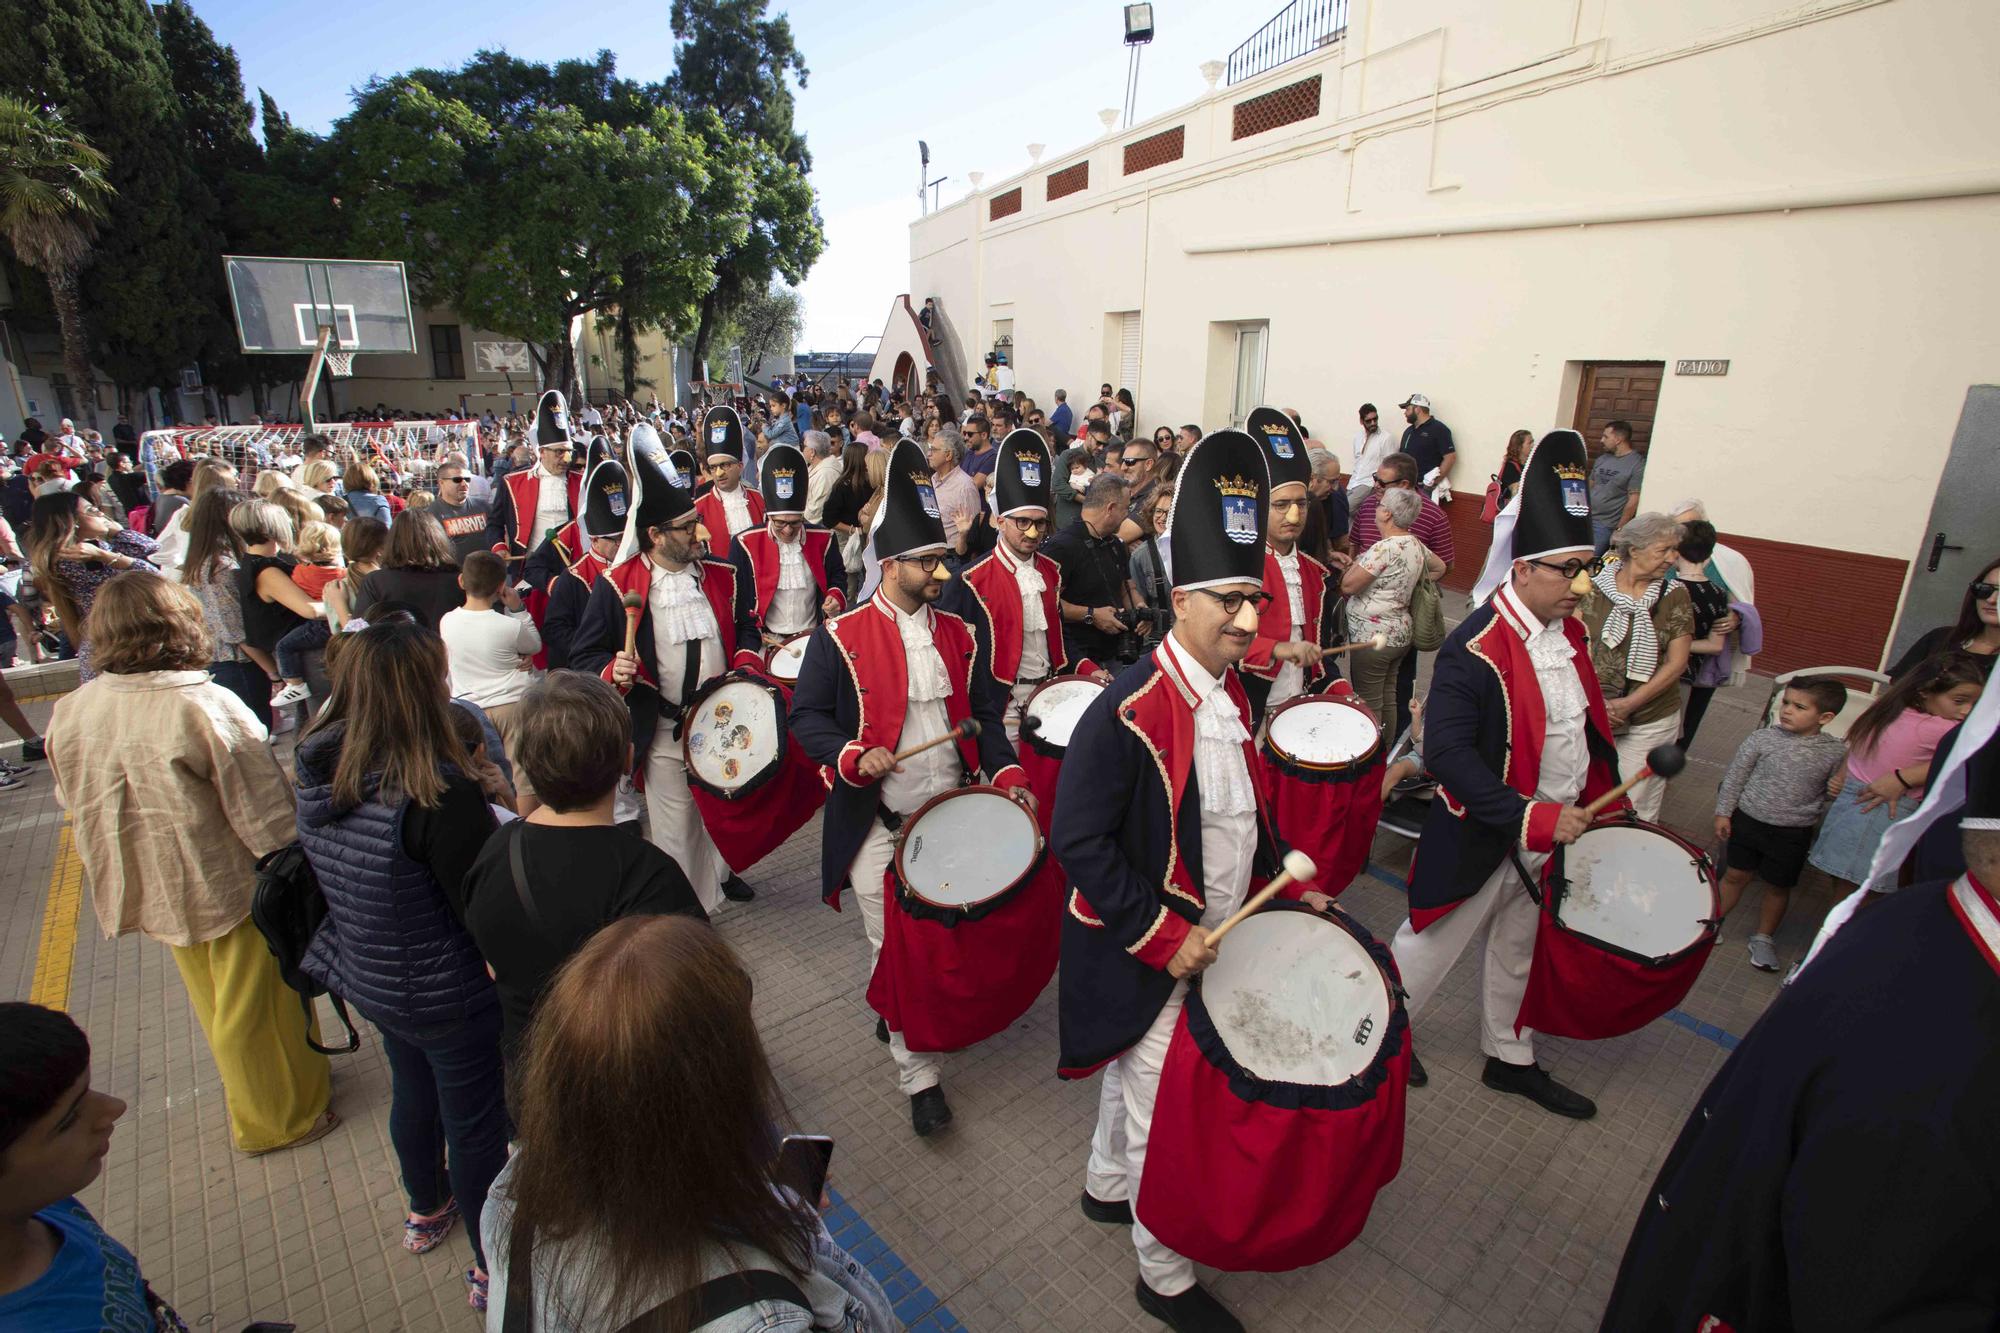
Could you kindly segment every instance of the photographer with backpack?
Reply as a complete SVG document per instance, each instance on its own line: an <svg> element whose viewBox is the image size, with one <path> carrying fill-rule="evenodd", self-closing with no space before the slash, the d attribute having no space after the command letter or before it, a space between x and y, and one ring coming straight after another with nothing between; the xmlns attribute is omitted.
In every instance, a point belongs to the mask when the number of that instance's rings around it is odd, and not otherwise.
<svg viewBox="0 0 2000 1333"><path fill-rule="evenodd" d="M57 702L45 740L58 795L72 817L76 850L87 873L98 921L107 937L138 931L170 947L222 1079L236 1149L255 1154L313 1141L333 1128L328 1060L310 1048L306 1015L249 915L258 859L295 840L293 792L268 747L264 729L240 698L208 677L213 654L199 599L180 583L142 572L117 575L99 589L87 622L99 675Z"/></svg>

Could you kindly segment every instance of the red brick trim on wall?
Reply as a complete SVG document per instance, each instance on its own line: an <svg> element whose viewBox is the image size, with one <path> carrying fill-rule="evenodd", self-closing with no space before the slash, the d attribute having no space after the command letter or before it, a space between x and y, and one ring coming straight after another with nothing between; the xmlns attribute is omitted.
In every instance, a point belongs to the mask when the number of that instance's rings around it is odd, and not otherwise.
<svg viewBox="0 0 2000 1333"><path fill-rule="evenodd" d="M1022 192L1019 186L992 197L989 204L989 221L996 221L1020 212L1022 205Z"/></svg>
<svg viewBox="0 0 2000 1333"><path fill-rule="evenodd" d="M1046 199L1052 201L1086 189L1089 181L1089 161L1085 160L1048 174L1046 181Z"/></svg>
<svg viewBox="0 0 2000 1333"><path fill-rule="evenodd" d="M1831 665L1879 668L1888 641L1907 572L1907 561L1723 532L1718 539L1743 554L1752 566L1765 640L1753 666L1759 675L1774 675L1803 667ZM1443 581L1448 587L1468 593L1483 567L1492 527L1480 519L1480 501L1467 492L1445 507L1453 532L1455 563Z"/></svg>
<svg viewBox="0 0 2000 1333"><path fill-rule="evenodd" d="M1185 145L1185 126L1177 126L1169 130L1126 144L1123 151L1123 174L1128 176L1183 158Z"/></svg>
<svg viewBox="0 0 2000 1333"><path fill-rule="evenodd" d="M1232 140L1240 140L1285 125L1309 119L1320 113L1321 77L1316 75L1236 104L1233 108Z"/></svg>

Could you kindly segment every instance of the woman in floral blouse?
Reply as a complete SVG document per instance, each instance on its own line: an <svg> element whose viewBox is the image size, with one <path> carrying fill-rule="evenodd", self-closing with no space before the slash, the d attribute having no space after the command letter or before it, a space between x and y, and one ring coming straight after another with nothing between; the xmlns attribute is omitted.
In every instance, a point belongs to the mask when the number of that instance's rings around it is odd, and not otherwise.
<svg viewBox="0 0 2000 1333"><path fill-rule="evenodd" d="M119 526L78 493L65 490L38 497L33 505L28 542L30 565L37 586L56 611L65 633L77 652L81 680L87 682L95 675L84 627L99 588L119 573L137 568L158 572L149 559L159 547L152 539Z"/></svg>
<svg viewBox="0 0 2000 1333"><path fill-rule="evenodd" d="M1394 488L1382 491L1376 515L1380 536L1374 545L1358 556L1341 577L1341 589L1349 598L1347 614L1349 642L1365 641L1381 634L1384 647L1357 649L1351 656L1352 682L1356 693L1385 727L1396 717L1396 679L1400 664L1414 642L1410 601L1420 579L1436 580L1444 574L1446 565L1409 531L1421 510L1421 497L1411 488Z"/></svg>

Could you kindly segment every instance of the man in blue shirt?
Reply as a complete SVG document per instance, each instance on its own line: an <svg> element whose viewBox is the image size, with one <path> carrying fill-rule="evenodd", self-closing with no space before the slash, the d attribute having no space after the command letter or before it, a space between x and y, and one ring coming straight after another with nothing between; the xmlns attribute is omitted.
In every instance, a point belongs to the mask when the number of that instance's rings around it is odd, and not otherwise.
<svg viewBox="0 0 2000 1333"><path fill-rule="evenodd" d="M1065 440L1070 438L1073 424L1073 413L1067 402L1066 390L1058 388L1054 392L1056 406L1047 421L1057 440Z"/></svg>
<svg viewBox="0 0 2000 1333"><path fill-rule="evenodd" d="M1431 415L1431 402L1425 394L1413 393L1401 405L1408 424L1400 442L1400 451L1411 455L1417 462L1419 485L1425 495L1429 495L1439 480L1448 475L1455 461L1455 446L1450 429Z"/></svg>

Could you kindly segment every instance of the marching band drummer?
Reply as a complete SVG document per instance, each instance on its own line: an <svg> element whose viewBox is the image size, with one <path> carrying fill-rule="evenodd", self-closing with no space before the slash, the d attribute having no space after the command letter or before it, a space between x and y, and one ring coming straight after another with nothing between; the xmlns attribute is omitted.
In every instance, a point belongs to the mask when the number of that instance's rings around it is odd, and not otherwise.
<svg viewBox="0 0 2000 1333"><path fill-rule="evenodd" d="M1276 874L1277 848L1253 778L1249 702L1234 666L1250 653L1264 604L1265 510L1270 484L1263 446L1241 432L1223 430L1195 444L1181 469L1170 519L1175 621L1167 635L1095 701L1076 727L1063 767L1050 844L1073 884L1062 926L1060 1011L1061 1076L1080 1079L1102 1068L1103 1080L1081 1207L1092 1221L1132 1225L1139 1270L1139 1308L1184 1333L1236 1333L1243 1325L1197 1281L1192 1261L1167 1248L1133 1217L1161 1073L1191 977L1216 959L1206 935L1244 902L1253 872ZM1327 897L1294 885L1283 894L1324 909Z"/></svg>
<svg viewBox="0 0 2000 1333"><path fill-rule="evenodd" d="M1240 669L1255 721L1260 723L1272 708L1308 692L1321 678L1320 630L1329 575L1326 566L1298 548L1307 513L1312 468L1303 438L1292 418L1275 409L1259 406L1249 416L1245 431L1265 449L1271 480L1266 552L1262 572L1262 589L1269 597L1260 614L1258 629Z"/></svg>
<svg viewBox="0 0 2000 1333"><path fill-rule="evenodd" d="M749 885L728 873L692 798L680 739L684 712L700 686L734 665L760 665L755 649L756 628L746 617L739 619L735 567L704 555L705 537L686 489L676 481L656 431L642 422L633 428L630 457L633 496L619 559L594 583L572 645L572 668L596 673L625 693L632 717L635 776L645 795L651 840L679 862L706 911L715 912L724 896L741 902L755 896ZM622 599L628 593L640 599L634 652L626 652L627 614Z"/></svg>
<svg viewBox="0 0 2000 1333"><path fill-rule="evenodd" d="M728 557L737 570L738 596L747 600L749 613L760 629L766 648L814 627L824 619L838 614L845 606L846 570L832 531L804 522L807 467L802 452L788 444L772 445L762 463L761 478L764 524L741 533L730 545Z"/></svg>
<svg viewBox="0 0 2000 1333"><path fill-rule="evenodd" d="M517 578L523 571L523 560L575 519L582 476L569 468L572 440L565 398L559 390L549 390L542 395L536 411L535 438L539 465L510 472L500 480L491 521L502 537L494 552L509 561L509 568Z"/></svg>
<svg viewBox="0 0 2000 1333"><path fill-rule="evenodd" d="M706 471L710 484L706 491L697 492L693 501L701 522L721 550L728 550L730 542L766 521L763 495L743 483L751 444L739 415L732 406L720 405L708 409L703 418L697 449L705 450Z"/></svg>
<svg viewBox="0 0 2000 1333"><path fill-rule="evenodd" d="M972 627L982 650L989 681L1005 698L1005 725L1008 739L1018 745L1020 712L1035 689L1049 677L1070 672L1093 675L1108 684L1112 676L1087 659L1070 666L1060 628L1060 566L1037 549L1049 533L1053 489L1050 451L1038 432L1024 428L1011 431L1000 446L991 481L998 540L993 550L964 571L956 608Z"/></svg>
<svg viewBox="0 0 2000 1333"><path fill-rule="evenodd" d="M582 492L582 512L577 525L584 554L573 564L566 567L547 585L548 603L540 630L550 670L570 667L577 630L597 578L615 559L628 522L629 489L626 471L615 459L605 458L589 470Z"/></svg>
<svg viewBox="0 0 2000 1333"><path fill-rule="evenodd" d="M1588 458L1580 434L1561 429L1544 436L1530 454L1517 495L1496 521L1488 561L1473 595L1477 607L1447 639L1438 654L1424 712L1424 762L1439 782L1410 878L1410 915L1391 943L1414 1022L1468 943L1481 941L1483 1081L1489 1088L1526 1097L1555 1114L1582 1120L1595 1115L1594 1102L1557 1082L1535 1062L1531 1030L1515 1028L1529 976L1540 912L1521 874L1538 875L1557 844L1573 842L1591 822L1579 806L1617 784L1616 750L1582 626L1573 617L1594 552L1587 487ZM1410 1084L1421 1088L1428 1078L1413 1055Z"/></svg>
<svg viewBox="0 0 2000 1333"><path fill-rule="evenodd" d="M1025 778L1001 724L999 702L978 684L977 644L962 619L933 609L951 575L944 562L948 549L923 451L906 438L894 446L871 538L881 571L879 587L863 605L821 626L808 643L792 702L790 730L809 755L836 774L823 817L821 874L824 899L837 908L843 883L852 883L874 967L880 957L884 932L885 884L901 822L933 797L960 785L967 771L984 769L990 782L1032 805ZM901 1035L878 1025L877 1036L888 1041L917 1136L928 1136L952 1120L941 1085L942 1061L936 1054L910 1052ZM978 737L929 748L897 764L894 754L946 734L968 718L981 724Z"/></svg>

